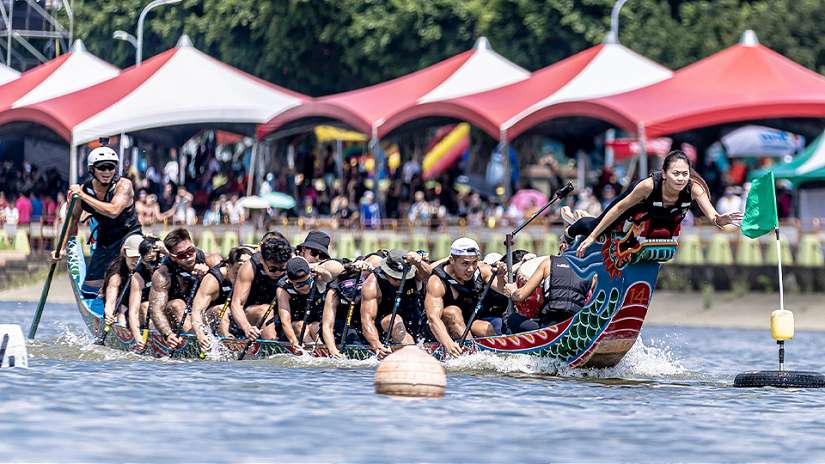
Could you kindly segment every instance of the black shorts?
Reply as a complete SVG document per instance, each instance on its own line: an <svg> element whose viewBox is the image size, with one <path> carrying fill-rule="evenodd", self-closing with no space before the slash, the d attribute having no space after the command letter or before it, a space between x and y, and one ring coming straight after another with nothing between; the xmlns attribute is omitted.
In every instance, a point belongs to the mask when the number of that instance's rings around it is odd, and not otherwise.
<svg viewBox="0 0 825 464"><path fill-rule="evenodd" d="M96 244L88 265L85 280L90 281L102 280L109 265L118 257L122 246L128 236L134 235L134 233L121 238L122 239L107 246L103 246Z"/></svg>

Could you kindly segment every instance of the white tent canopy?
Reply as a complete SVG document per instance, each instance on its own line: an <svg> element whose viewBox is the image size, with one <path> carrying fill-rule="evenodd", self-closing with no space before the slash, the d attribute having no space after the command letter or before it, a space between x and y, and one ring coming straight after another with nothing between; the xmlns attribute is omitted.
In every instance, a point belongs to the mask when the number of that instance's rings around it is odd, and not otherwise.
<svg viewBox="0 0 825 464"><path fill-rule="evenodd" d="M0 65L0 85L1 85L19 78L20 73L12 68L5 65Z"/></svg>
<svg viewBox="0 0 825 464"><path fill-rule="evenodd" d="M176 48L161 55L171 55L152 73L122 97L101 111L80 122L72 128L72 137L75 144L81 144L105 136L167 126L210 123L259 124L302 102L302 96L255 78L210 57L194 48L186 35L180 39ZM126 81L131 78L130 72L126 72L119 79ZM135 70L145 66L153 66L150 59Z"/></svg>

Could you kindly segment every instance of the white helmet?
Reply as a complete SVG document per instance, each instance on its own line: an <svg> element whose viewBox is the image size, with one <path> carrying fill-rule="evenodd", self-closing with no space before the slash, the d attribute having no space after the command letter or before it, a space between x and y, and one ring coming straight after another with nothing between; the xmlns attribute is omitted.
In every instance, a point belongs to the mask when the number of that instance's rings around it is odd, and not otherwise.
<svg viewBox="0 0 825 464"><path fill-rule="evenodd" d="M87 162L88 166L92 166L100 162L107 161L111 161L118 164L119 158L117 152L111 148L106 146L102 146L92 150L88 156L88 160Z"/></svg>

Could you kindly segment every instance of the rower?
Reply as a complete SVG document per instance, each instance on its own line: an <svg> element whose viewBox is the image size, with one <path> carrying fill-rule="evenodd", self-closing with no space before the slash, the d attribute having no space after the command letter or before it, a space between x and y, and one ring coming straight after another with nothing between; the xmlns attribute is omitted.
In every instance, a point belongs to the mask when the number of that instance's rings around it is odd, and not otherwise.
<svg viewBox="0 0 825 464"><path fill-rule="evenodd" d="M119 160L118 154L106 145L93 149L88 157L89 179L82 185L71 185L68 192L69 196L77 195L80 201L80 208L75 208L72 212L68 236L77 235L78 223L82 210L88 212L97 223L95 247L86 270L86 278L80 292L87 298L96 297L107 267L117 257L124 242L130 235L141 234L141 227L135 211L134 190L132 182L128 178L118 176L116 172ZM54 250L51 256L55 261L58 251L63 256L62 250ZM100 139L103 144L108 140Z"/></svg>
<svg viewBox="0 0 825 464"><path fill-rule="evenodd" d="M145 348L141 329L147 318L149 303L149 297L152 284L152 274L160 264L162 256L166 254L162 244L156 237L146 237L141 242L138 249L140 256L140 265L132 276L128 300L128 326L136 343L135 351L142 352Z"/></svg>
<svg viewBox="0 0 825 464"><path fill-rule="evenodd" d="M211 267L207 273L202 279L192 304L191 318L194 332L198 340L201 351L207 351L209 346L204 318L208 321L209 328L220 336L225 337L233 337L229 330L230 326L229 312L224 310L225 304L231 297L233 284L236 280L240 268L253 254L252 250L246 247L236 247L231 249L226 259L222 260L218 265Z"/></svg>
<svg viewBox="0 0 825 464"><path fill-rule="evenodd" d="M116 322L125 326L127 321L125 315L128 301L117 301L123 290L128 284L127 280L138 264L140 256L139 246L143 238L139 235L132 235L125 241L121 253L108 267L104 279L104 317L106 326L110 326Z"/></svg>
<svg viewBox="0 0 825 464"><path fill-rule="evenodd" d="M433 270L419 253L392 249L379 265L366 279L361 292L361 325L365 338L371 349L381 356L392 352L380 339L383 334L389 333L391 342L405 344L415 344L415 338L424 335L423 314L421 314L421 294L419 290L429 277ZM401 288L401 298L391 327L392 314L399 288ZM409 270L403 275L407 265Z"/></svg>
<svg viewBox="0 0 825 464"><path fill-rule="evenodd" d="M361 304L361 291L364 281L374 268L380 265L381 259L375 254L366 257L359 257L353 262L343 262L344 271L337 279L330 284L325 301L322 319L322 339L332 357L342 357L337 345L340 340L346 340L346 344L360 343L362 334L360 310ZM348 331L344 337L344 330Z"/></svg>
<svg viewBox="0 0 825 464"><path fill-rule="evenodd" d="M311 270L321 278L322 289L326 284L331 282L344 272L344 268L342 263L336 260L330 258L329 247L332 238L327 234L321 231L313 231L308 232L308 233L303 243L296 247L296 255L302 257L310 264Z"/></svg>
<svg viewBox="0 0 825 464"><path fill-rule="evenodd" d="M425 309L431 331L448 355L459 356L463 349L452 339L461 337L465 329L465 323L471 315L478 302L486 282L495 270L486 263L479 262L480 248L474 240L464 237L452 242L449 258L433 269L433 274L427 282L425 301ZM495 334L495 327L489 322L476 319L472 324L470 334L476 336L489 336ZM499 264L495 271L498 275L495 284L498 289L503 292L505 267Z"/></svg>
<svg viewBox="0 0 825 464"><path fill-rule="evenodd" d="M302 257L293 257L286 264L286 275L280 281L277 288L278 308L282 329L287 340L296 348L302 346L308 341L315 341L320 334L320 324L326 299L326 295L330 289L321 289L316 275L312 273L309 263ZM299 340L300 333L304 334L303 340ZM306 321L307 326L304 330L304 321Z"/></svg>
<svg viewBox="0 0 825 464"><path fill-rule="evenodd" d="M207 254L195 247L187 230L179 228L170 231L163 242L169 254L153 274L149 308L154 325L166 340L167 347L178 348L185 342L174 330L170 322L170 318L178 323L184 319L183 331L189 331L192 323L185 317L187 306L191 305L192 292L209 269L222 261L218 254Z"/></svg>
<svg viewBox="0 0 825 464"><path fill-rule="evenodd" d="M670 151L663 161L663 169L629 188L615 199L602 213L598 218L581 218L569 227L566 232L567 237L574 239L579 235L585 236L575 252L581 258L584 254L586 249L602 235L628 220L642 227L641 236L653 238L670 238L678 236L681 223L694 200L704 214L720 229L727 231L736 231L743 215L740 211L720 215L711 203L707 184L692 168L687 155L680 150Z"/></svg>
<svg viewBox="0 0 825 464"><path fill-rule="evenodd" d="M250 259L241 265L234 287L230 305L231 317L231 330L250 340L255 340L261 338L273 340L277 338L277 331L274 324L261 324L261 320L276 297L276 290L279 280L284 276L286 269L286 264L293 255L293 250L288 240L275 236L268 236L260 245L260 251L252 255Z"/></svg>
<svg viewBox="0 0 825 464"><path fill-rule="evenodd" d="M534 330L560 323L572 317L583 308L596 283L596 279L582 279L571 268L567 258L560 255L546 257L522 287L518 288L515 283L506 284L503 292L515 302L521 301L531 296L536 289L541 285L543 292L543 298L544 304L539 311L539 319L529 319L517 313L511 314L506 323L513 333ZM569 247L568 242L563 237L560 241L560 253L564 253Z"/></svg>

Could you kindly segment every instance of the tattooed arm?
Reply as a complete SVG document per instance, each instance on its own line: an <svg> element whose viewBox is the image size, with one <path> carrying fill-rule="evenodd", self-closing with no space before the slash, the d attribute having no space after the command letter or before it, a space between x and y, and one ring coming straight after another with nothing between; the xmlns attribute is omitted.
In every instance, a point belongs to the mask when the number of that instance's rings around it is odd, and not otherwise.
<svg viewBox="0 0 825 464"><path fill-rule="evenodd" d="M152 320L156 328L163 336L167 338L175 335L166 315L166 306L168 302L168 291L171 283L171 279L167 266L161 266L152 274L152 286L149 297L149 309Z"/></svg>

